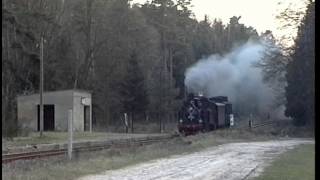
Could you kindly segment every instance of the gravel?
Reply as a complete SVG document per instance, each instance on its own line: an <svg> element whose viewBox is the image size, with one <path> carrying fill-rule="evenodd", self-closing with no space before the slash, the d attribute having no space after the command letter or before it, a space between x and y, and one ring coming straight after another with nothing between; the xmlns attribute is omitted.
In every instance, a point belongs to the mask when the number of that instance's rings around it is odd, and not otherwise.
<svg viewBox="0 0 320 180"><path fill-rule="evenodd" d="M190 154L172 156L168 158L164 158L150 161L116 170L110 170L98 175L90 175L79 178L79 180L116 180L120 179L125 180L149 180L153 179L162 180L172 180L176 179L185 180L212 180L216 179L233 180L240 180L258 176L269 163L278 155L301 144L307 144L314 143L314 141L305 139L293 139L289 140L285 140L241 143L229 143L205 149L205 150Z"/></svg>

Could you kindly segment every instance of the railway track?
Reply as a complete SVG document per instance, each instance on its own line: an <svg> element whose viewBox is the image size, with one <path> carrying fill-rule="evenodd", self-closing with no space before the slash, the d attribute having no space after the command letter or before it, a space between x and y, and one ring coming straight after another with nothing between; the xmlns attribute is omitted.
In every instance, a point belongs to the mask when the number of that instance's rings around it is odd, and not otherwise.
<svg viewBox="0 0 320 180"><path fill-rule="evenodd" d="M173 136L165 137L156 137L140 139L130 139L114 141L107 142L103 144L99 145L95 145L83 147L74 147L72 151L76 153L82 152L95 151L111 148L112 147L117 148L121 148L146 145L159 142L166 141L175 137L174 134ZM42 158L46 157L63 155L67 155L67 148L61 148L63 149L48 150L42 151L24 152L20 153L2 154L2 163L7 163L19 160L28 160L38 158Z"/></svg>
<svg viewBox="0 0 320 180"><path fill-rule="evenodd" d="M266 122L262 122L258 124L254 124L253 123L252 128L255 128L265 126L272 125L276 123L276 121L264 121Z"/></svg>
<svg viewBox="0 0 320 180"><path fill-rule="evenodd" d="M99 145L91 145L83 147L78 147L74 146L73 151L73 152L77 153L81 152L96 151L111 148L111 147L118 148L123 148L127 147L136 146L146 145L158 142L165 141L177 136L173 135L173 136L165 137L151 137L139 139L124 139L115 141L103 142ZM31 159L48 157L52 156L67 155L67 148L62 148L60 149L50 150L34 151L30 152L14 153L6 154L2 154L2 163L7 163L12 162L18 160L24 160ZM255 124L253 124L250 129L253 128L257 128L259 127L271 125L275 123L275 121L266 121L261 123Z"/></svg>

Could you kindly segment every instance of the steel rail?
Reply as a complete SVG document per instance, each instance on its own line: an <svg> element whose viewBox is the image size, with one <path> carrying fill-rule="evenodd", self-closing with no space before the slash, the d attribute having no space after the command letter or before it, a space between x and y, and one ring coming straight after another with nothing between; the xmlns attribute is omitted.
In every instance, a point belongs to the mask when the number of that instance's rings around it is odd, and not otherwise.
<svg viewBox="0 0 320 180"><path fill-rule="evenodd" d="M263 122L258 124L255 124L251 127L254 128L264 126L271 125L277 122L275 121L265 121L267 122Z"/></svg>

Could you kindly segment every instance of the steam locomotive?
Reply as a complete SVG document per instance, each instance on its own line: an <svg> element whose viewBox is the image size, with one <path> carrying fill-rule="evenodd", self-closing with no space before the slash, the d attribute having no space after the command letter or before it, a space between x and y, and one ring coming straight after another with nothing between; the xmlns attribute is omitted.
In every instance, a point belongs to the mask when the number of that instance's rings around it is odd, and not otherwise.
<svg viewBox="0 0 320 180"><path fill-rule="evenodd" d="M186 100L180 110L178 114L179 121L178 124L178 129L180 133L186 135L190 135L195 134L199 132L205 132L214 130L220 128L229 127L233 125L232 104L228 100L227 96L219 96L208 98L201 95L197 95L189 94Z"/></svg>

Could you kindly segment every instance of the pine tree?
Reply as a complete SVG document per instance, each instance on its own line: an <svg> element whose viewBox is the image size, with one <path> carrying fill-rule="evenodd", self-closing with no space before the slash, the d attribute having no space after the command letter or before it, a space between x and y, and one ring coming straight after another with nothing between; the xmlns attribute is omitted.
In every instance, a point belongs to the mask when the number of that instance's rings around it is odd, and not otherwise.
<svg viewBox="0 0 320 180"><path fill-rule="evenodd" d="M141 69L138 63L137 58L137 54L133 53L130 58L127 66L126 73L120 85L120 93L122 96L121 100L124 112L135 113L141 113L145 112L146 109L148 104L148 98L146 89L144 81L144 77Z"/></svg>
<svg viewBox="0 0 320 180"><path fill-rule="evenodd" d="M314 125L314 63L315 59L314 48L314 38L315 36L314 31L315 27L314 14L314 2L310 2L307 8L307 12L299 28L295 46L294 51L291 57L292 58L291 62L287 65L287 75L286 77L288 85L286 88L286 97L287 101L286 108L286 115L292 117L295 125L299 126L306 125Z"/></svg>

